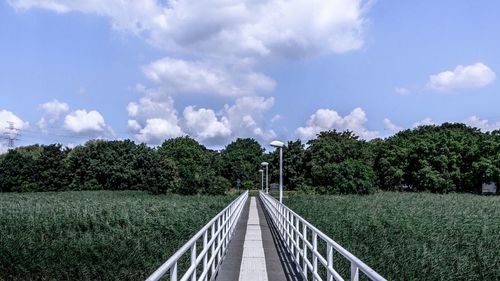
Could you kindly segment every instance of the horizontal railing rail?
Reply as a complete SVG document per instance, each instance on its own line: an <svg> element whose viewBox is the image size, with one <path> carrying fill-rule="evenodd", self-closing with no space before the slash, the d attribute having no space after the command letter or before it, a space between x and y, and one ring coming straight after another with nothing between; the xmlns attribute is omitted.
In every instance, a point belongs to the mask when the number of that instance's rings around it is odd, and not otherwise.
<svg viewBox="0 0 500 281"><path fill-rule="evenodd" d="M248 191L246 191L231 203L208 223L151 275L147 279L147 281L154 281L158 280L168 273L169 280L174 281L180 280L183 281L189 280L193 281L198 280L214 280L226 253L228 245L231 239L237 223L238 222L243 208L248 197ZM179 279L178 275L179 271L179 261L189 250L190 254L189 266ZM201 247L200 253L197 253L197 246Z"/></svg>
<svg viewBox="0 0 500 281"><path fill-rule="evenodd" d="M333 266L333 255L335 251L344 257L350 264L350 281L358 281L360 271L370 279L378 281L385 281L386 279L380 275L367 265L299 215L271 196L260 191L260 197L270 217L289 253L294 258L295 264L306 281L311 274L313 281L326 280L330 281L337 280L344 280ZM318 249L318 239L321 239L326 245L326 253L324 257ZM322 266L324 270L321 272L326 272L326 276L321 276L319 266ZM308 259L308 251L310 251L312 260ZM309 232L312 241L308 240Z"/></svg>

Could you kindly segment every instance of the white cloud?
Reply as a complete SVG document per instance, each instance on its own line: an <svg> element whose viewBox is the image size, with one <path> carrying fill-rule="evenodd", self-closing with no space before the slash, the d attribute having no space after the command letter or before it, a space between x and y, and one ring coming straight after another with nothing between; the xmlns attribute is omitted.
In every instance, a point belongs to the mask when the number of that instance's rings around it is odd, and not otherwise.
<svg viewBox="0 0 500 281"><path fill-rule="evenodd" d="M397 94L402 95L406 95L410 94L410 90L404 87L396 87L394 90Z"/></svg>
<svg viewBox="0 0 500 281"><path fill-rule="evenodd" d="M44 110L44 114L41 119L37 122L37 124L41 130L45 130L48 126L55 124L60 118L61 115L69 111L69 107L68 103L60 102L56 99L52 100L54 101L44 103L40 105L39 106L40 109Z"/></svg>
<svg viewBox="0 0 500 281"><path fill-rule="evenodd" d="M204 108L196 109L192 106L187 106L184 110L183 114L186 131L190 133L195 138L203 142L212 143L217 143L219 144L227 140L231 134L231 130L229 126L229 122L227 118L223 116L220 121L213 110Z"/></svg>
<svg viewBox="0 0 500 281"><path fill-rule="evenodd" d="M363 33L367 20L365 16L374 1L354 0L246 0L238 1L216 0L175 0L171 1L137 0L124 1L120 0L94 1L74 0L9 0L10 5L19 10L38 8L51 10L60 13L75 11L108 17L115 29L129 32L145 39L148 43L167 51L171 54L176 54L177 58L166 58L152 63L144 68L146 75L171 91L190 92L205 92L230 96L242 96L273 89L275 82L267 76L252 70L266 60L297 60L326 54L346 52L359 49L363 46Z"/></svg>
<svg viewBox="0 0 500 281"><path fill-rule="evenodd" d="M403 130L403 128L393 123L390 119L386 118L385 117L383 121L384 125L384 129L389 131L393 134L394 134L402 130Z"/></svg>
<svg viewBox="0 0 500 281"><path fill-rule="evenodd" d="M107 128L103 116L98 112L94 110L90 111L84 110L76 110L66 115L64 122L64 128L74 133L80 134L85 133L100 133L104 132Z"/></svg>
<svg viewBox="0 0 500 281"><path fill-rule="evenodd" d="M341 53L358 49L363 45L363 30L366 23L365 14L373 1L351 0L271 0L267 1L257 0L228 1L214 0L199 1L195 0L171 1L164 3L152 0L139 0L123 1L119 0L97 1L71 0L9 0L10 5L19 10L38 8L46 9L61 13L75 11L100 15L110 18L113 28L124 30L141 35L152 44L170 51L181 51L199 54L209 53L211 55L244 57L255 56L277 56L295 59L323 53Z"/></svg>
<svg viewBox="0 0 500 281"><path fill-rule="evenodd" d="M431 125L435 125L434 121L430 118L428 117L416 122L412 124L412 128L416 128L420 126Z"/></svg>
<svg viewBox="0 0 500 281"><path fill-rule="evenodd" d="M136 133L136 138L141 142L153 144L158 144L167 139L177 137L183 135L181 128L176 124L172 123L165 119L157 118L146 119L146 125Z"/></svg>
<svg viewBox="0 0 500 281"><path fill-rule="evenodd" d="M224 67L217 67L205 62L194 61L194 62L170 58L164 58L143 67L143 71L148 78L160 85L169 92L174 93L207 93L225 96L238 96L252 94L258 91L272 91L275 85L274 81L263 74L244 71L230 71Z"/></svg>
<svg viewBox="0 0 500 281"><path fill-rule="evenodd" d="M356 108L350 113L344 117L340 116L336 111L329 109L319 109L311 116L307 122L307 126L303 127L299 127L296 131L296 135L303 140L307 140L315 138L318 133L322 131L326 131L335 129L338 130L348 130L352 131L357 135L364 139L371 139L378 137L379 133L376 131L370 131L365 126L367 119L366 114L362 108Z"/></svg>
<svg viewBox="0 0 500 281"><path fill-rule="evenodd" d="M276 137L276 133L271 129L265 129L265 113L271 109L274 104L274 97L267 98L255 96L247 96L236 99L234 106L225 105L222 114L227 120L234 137L252 137L258 140L267 142L271 139Z"/></svg>
<svg viewBox="0 0 500 281"><path fill-rule="evenodd" d="M14 128L22 130L23 129L25 129L29 127L29 123L24 121L19 117L13 113L9 111L5 110L0 110L0 134L2 134L10 131L6 128L9 127L9 122L12 122Z"/></svg>
<svg viewBox="0 0 500 281"><path fill-rule="evenodd" d="M277 114L273 116L271 120L271 123L275 123L278 122L284 118L279 114Z"/></svg>
<svg viewBox="0 0 500 281"><path fill-rule="evenodd" d="M471 65L466 66L458 65L455 69L442 72L431 76L427 86L432 89L442 91L448 91L469 88L482 88L492 83L496 78L496 74L486 65L482 63L476 63Z"/></svg>
<svg viewBox="0 0 500 281"><path fill-rule="evenodd" d="M127 109L129 117L128 124L128 128L133 132L136 139L142 142L150 144L158 144L166 139L183 135L185 135L178 123L179 122L176 109L174 108L173 99L169 97L164 97L159 93L152 91L146 93L144 97L139 100L139 102L132 102L128 104Z"/></svg>
<svg viewBox="0 0 500 281"><path fill-rule="evenodd" d="M487 131L500 130L500 121L495 123L491 122L490 121L486 119L482 119L474 115L468 118L464 121L464 123L470 126L478 128L482 130L483 131Z"/></svg>

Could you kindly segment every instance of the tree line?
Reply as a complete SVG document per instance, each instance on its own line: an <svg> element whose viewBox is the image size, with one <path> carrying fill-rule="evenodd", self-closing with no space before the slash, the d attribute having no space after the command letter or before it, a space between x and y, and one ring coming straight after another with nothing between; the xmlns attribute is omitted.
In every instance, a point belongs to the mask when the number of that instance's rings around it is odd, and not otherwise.
<svg viewBox="0 0 500 281"><path fill-rule="evenodd" d="M269 162L270 182L278 182L279 170L279 155L277 151L267 152L256 140L248 138L237 139L220 151L210 150L193 139L186 136L166 140L162 145L154 148L128 140L118 141L93 140L71 149L58 144L46 145L34 145L13 149L0 156L0 192L11 192L85 190L145 190L158 194L166 193L191 194L223 194L240 182L242 189L260 188L261 176L259 172L261 161ZM284 150L284 189L310 193L331 194L370 194L377 190L426 191L441 193L456 192L480 192L482 183L495 182L499 187L500 177L500 131L486 132L458 123L445 123L439 126L430 125L402 131L388 138L365 141L349 131L327 131L319 133L316 138L305 143L299 140L288 141Z"/></svg>

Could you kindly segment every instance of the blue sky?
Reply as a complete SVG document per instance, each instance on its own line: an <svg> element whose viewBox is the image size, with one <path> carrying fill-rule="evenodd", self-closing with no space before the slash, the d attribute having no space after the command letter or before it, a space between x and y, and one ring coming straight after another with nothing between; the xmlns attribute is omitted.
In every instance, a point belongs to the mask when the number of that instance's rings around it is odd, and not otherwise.
<svg viewBox="0 0 500 281"><path fill-rule="evenodd" d="M11 0L0 2L0 132L6 133L7 121L12 121L20 131L18 144L61 142L68 145L78 144L92 138L122 139L128 138L154 145L171 136L190 135L209 147L220 148L237 137L252 137L265 144L274 139L311 139L319 130L350 129L365 139L388 136L404 128L447 121L462 122L487 130L500 129L498 72L500 68L500 32L500 1L430 1L284 0L200 1L190 0L168 1L123 1ZM5 143L1 143L0 150L5 150Z"/></svg>

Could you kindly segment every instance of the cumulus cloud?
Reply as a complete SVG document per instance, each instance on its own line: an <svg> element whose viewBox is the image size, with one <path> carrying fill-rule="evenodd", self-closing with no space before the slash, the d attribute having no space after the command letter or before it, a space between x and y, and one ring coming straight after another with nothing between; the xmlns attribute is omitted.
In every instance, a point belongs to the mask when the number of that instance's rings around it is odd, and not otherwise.
<svg viewBox="0 0 500 281"><path fill-rule="evenodd" d="M251 137L261 141L267 141L276 136L275 132L266 126L266 114L272 107L274 103L274 97L267 98L256 96L245 96L237 98L233 104L227 104L219 111L207 108L198 108L194 106L187 106L179 117L172 98L168 96L159 95L155 92L150 92L137 102L130 102L127 108L129 116L128 125L129 129L137 140L150 144L160 144L164 139L185 135L189 135L206 145L222 145L237 137Z"/></svg>
<svg viewBox="0 0 500 281"><path fill-rule="evenodd" d="M490 122L490 121L486 119L482 119L474 115L472 116L471 116L465 120L464 119L464 123L470 126L478 128L482 130L483 131L487 131L500 130L500 122Z"/></svg>
<svg viewBox="0 0 500 281"><path fill-rule="evenodd" d="M265 60L279 60L292 61L332 53L343 53L361 48L363 44L363 32L367 23L366 14L373 1L355 0L248 0L236 1L206 0L202 1L196 0L171 1L137 0L124 1L120 0L96 1L72 0L9 0L10 5L19 10L26 10L34 8L48 9L58 13L75 11L103 16L110 19L113 28L131 33L143 38L152 45L177 55L177 58L165 58L144 67L145 75L172 91L200 93L205 92L229 96L243 96L273 89L275 82L265 75L252 70Z"/></svg>
<svg viewBox="0 0 500 281"><path fill-rule="evenodd" d="M247 96L236 99L234 106L225 104L222 115L226 118L234 136L243 137L252 137L262 141L268 141L271 139L276 137L276 133L271 129L265 129L264 122L265 113L273 107L274 103L274 97L267 98L256 96Z"/></svg>
<svg viewBox="0 0 500 281"><path fill-rule="evenodd" d="M46 130L47 127L55 124L59 120L61 115L69 111L69 105L63 102L59 102L56 98L53 101L47 102L39 105L39 108L43 110L44 114L41 119L37 123L38 127L42 130Z"/></svg>
<svg viewBox="0 0 500 281"><path fill-rule="evenodd" d="M453 70L444 71L435 75L431 75L426 87L440 91L448 91L469 88L482 88L492 83L496 78L496 74L485 64L479 62L474 64L466 66L459 65Z"/></svg>
<svg viewBox="0 0 500 281"><path fill-rule="evenodd" d="M367 119L366 114L363 109L357 107L350 113L342 118L336 111L329 109L319 109L311 116L307 122L307 126L299 127L296 131L296 135L303 140L307 140L315 138L318 133L322 131L326 131L335 129L338 130L348 130L352 131L357 135L364 139L371 139L378 137L379 133L376 131L370 131L365 126Z"/></svg>
<svg viewBox="0 0 500 281"><path fill-rule="evenodd" d="M143 67L143 71L148 78L162 86L167 92L176 93L206 93L224 96L238 96L252 94L259 91L270 91L274 89L275 83L273 80L263 74L245 71L229 71L224 67L216 67L207 62L193 61L189 61L171 58L164 58Z"/></svg>
<svg viewBox="0 0 500 281"><path fill-rule="evenodd" d="M189 106L184 109L183 115L186 131L195 138L206 143L220 143L229 138L232 132L227 118L223 117L219 120L213 110L204 108L197 109L193 106Z"/></svg>
<svg viewBox="0 0 500 281"><path fill-rule="evenodd" d="M299 58L319 53L331 52L340 53L361 48L363 44L363 30L366 23L365 14L372 1L352 0L280 0L258 1L253 0L233 1L208 0L204 1L190 0L161 2L152 0L139 0L123 1L119 0L99 1L67 0L8 0L9 4L19 10L38 8L46 9L61 13L75 11L100 15L110 18L113 27L144 36L151 44L170 50L184 50L188 48L192 52L201 53L206 52L230 55L249 56L283 56L291 58Z"/></svg>
<svg viewBox="0 0 500 281"><path fill-rule="evenodd" d="M64 120L64 128L72 132L77 134L90 133L104 133L107 129L103 116L98 112L94 110L89 111L82 109L71 112L67 115Z"/></svg>
<svg viewBox="0 0 500 281"><path fill-rule="evenodd" d="M403 128L393 123L390 119L386 118L385 117L383 121L384 125L384 129L387 130L393 134L394 134L402 130L403 130Z"/></svg>
<svg viewBox="0 0 500 281"><path fill-rule="evenodd" d="M172 97L164 97L154 92L149 92L137 102L132 102L128 104L127 109L129 117L128 123L128 127L133 133L136 139L142 142L150 144L158 144L166 139L183 135L184 133L179 125L179 121L177 116L177 112L174 106Z"/></svg>

